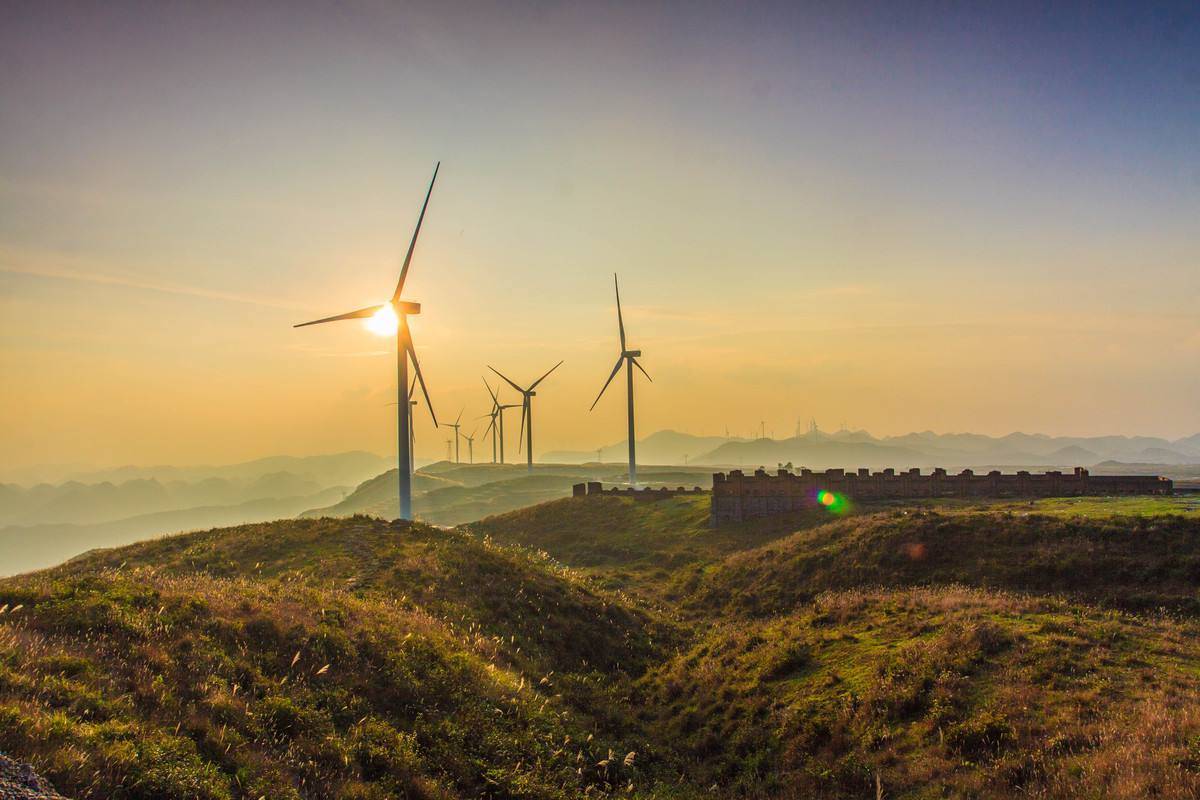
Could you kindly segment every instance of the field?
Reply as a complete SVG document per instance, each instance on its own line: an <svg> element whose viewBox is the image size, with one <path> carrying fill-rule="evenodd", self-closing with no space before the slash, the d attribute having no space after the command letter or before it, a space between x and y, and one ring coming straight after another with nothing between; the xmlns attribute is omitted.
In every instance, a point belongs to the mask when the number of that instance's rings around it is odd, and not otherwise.
<svg viewBox="0 0 1200 800"><path fill-rule="evenodd" d="M1200 516L1181 499L857 507L840 516L818 511L710 530L703 496L641 502L615 496L560 499L448 530L365 517L281 521L171 537L85 556L51 570L0 582L0 751L31 762L66 795L81 798L687 797L888 798L976 797L1189 798L1200 791Z"/></svg>

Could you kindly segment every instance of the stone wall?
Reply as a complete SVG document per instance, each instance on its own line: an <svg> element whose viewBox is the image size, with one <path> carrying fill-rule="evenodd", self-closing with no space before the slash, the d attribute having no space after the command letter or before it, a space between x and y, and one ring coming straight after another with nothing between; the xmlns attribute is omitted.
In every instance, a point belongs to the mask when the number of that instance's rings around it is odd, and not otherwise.
<svg viewBox="0 0 1200 800"><path fill-rule="evenodd" d="M614 487L605 490L600 482L590 482L573 484L573 496L577 497L602 495L631 497L637 500L656 500L683 495L705 494L709 491L696 486L690 489L685 487L671 488L652 488Z"/></svg>
<svg viewBox="0 0 1200 800"><path fill-rule="evenodd" d="M713 474L712 521L714 525L808 508L818 505L818 492L829 491L853 500L959 497L1033 498L1062 496L1165 495L1173 492L1173 481L1157 476L1091 476L1086 469L1076 467L1071 474L1054 471L1037 474L1021 471L1014 474L1003 474L997 471L977 475L970 468L952 476L941 468L923 476L918 468L898 473L893 468L873 473L868 469L859 469L856 473L834 468L820 473L805 469L797 473L782 469L772 475L760 469L749 477L738 470Z"/></svg>

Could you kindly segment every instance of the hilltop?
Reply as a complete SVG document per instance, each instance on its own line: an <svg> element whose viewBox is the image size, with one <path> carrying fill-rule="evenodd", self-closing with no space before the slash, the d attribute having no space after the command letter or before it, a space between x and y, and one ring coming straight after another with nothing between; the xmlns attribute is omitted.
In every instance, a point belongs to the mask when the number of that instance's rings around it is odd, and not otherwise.
<svg viewBox="0 0 1200 800"><path fill-rule="evenodd" d="M901 587L939 585L964 585L1032 593L1071 595L1100 606L1142 611L1163 607L1200 615L1200 516L1123 516L1091 518L1030 513L903 509L861 515L812 528L732 556L707 568L677 579L684 584L689 604L715 605L738 613L765 615L789 611L825 591L864 587Z"/></svg>
<svg viewBox="0 0 1200 800"><path fill-rule="evenodd" d="M1188 505L1113 502L913 506L861 504L843 517L820 510L711 529L704 496L638 502L624 496L564 498L447 530L361 516L283 521L185 534L86 555L52 570L0 581L0 751L31 763L67 796L148 798L645 797L923 798L927 797L1188 798L1200 791L1200 716L1189 701L1200 694L1200 521Z"/></svg>
<svg viewBox="0 0 1200 800"><path fill-rule="evenodd" d="M460 464L442 461L421 468L414 473L414 514L418 519L438 525L456 525L570 496L573 484L589 481L621 483L627 478L621 465L596 463L551 465L537 464L531 474L523 464ZM301 517L344 516L360 513L390 518L398 516L398 501L396 495L397 471L393 469L362 483L340 502L331 506L308 509ZM711 470L704 468L647 468L641 476L644 485L655 486L666 485L711 486Z"/></svg>
<svg viewBox="0 0 1200 800"><path fill-rule="evenodd" d="M649 756L642 739L604 712L624 681L643 672L673 628L635 605L594 589L561 568L457 533L359 518L255 525L179 536L87 556L55 569L0 584L0 749L30 761L63 792L71 796L149 798L474 796L482 792L529 797L571 797L590 786L611 788L643 778L635 751Z"/></svg>

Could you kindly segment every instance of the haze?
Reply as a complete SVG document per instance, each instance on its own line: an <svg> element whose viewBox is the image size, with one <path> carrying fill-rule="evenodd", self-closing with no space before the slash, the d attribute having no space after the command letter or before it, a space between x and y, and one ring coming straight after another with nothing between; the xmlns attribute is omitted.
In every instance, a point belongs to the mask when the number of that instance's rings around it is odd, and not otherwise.
<svg viewBox="0 0 1200 800"><path fill-rule="evenodd" d="M444 162L405 295L424 304L412 327L439 415L486 413L485 363L525 381L566 359L538 395L538 451L594 448L625 436L620 392L586 413L617 353L611 273L619 272L628 328L655 382L638 386L639 435L666 427L700 433L790 432L799 417L891 435L913 430L1186 436L1200 429L1200 31L1195 12L1081 6L963 13L935 4L902 13L853 4L807 10L765 5L742 11L705 4L459 5L111 5L46 3L7 8L0 38L0 442L8 470L36 464L219 463L278 453L395 452L392 344L355 323L298 332L291 324L388 298L434 161ZM422 408L417 416L417 457L442 458L447 434L433 431Z"/></svg>

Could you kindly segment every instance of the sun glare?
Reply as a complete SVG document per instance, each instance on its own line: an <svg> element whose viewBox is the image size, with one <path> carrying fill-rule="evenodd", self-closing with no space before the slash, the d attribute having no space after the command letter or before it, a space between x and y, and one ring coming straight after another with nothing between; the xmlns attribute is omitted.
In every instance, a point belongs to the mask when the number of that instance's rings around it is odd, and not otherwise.
<svg viewBox="0 0 1200 800"><path fill-rule="evenodd" d="M365 320L365 324L368 330L379 336L392 336L398 331L399 320L393 307L389 304L385 304L374 314Z"/></svg>

